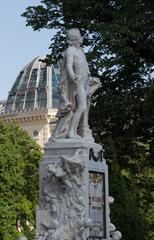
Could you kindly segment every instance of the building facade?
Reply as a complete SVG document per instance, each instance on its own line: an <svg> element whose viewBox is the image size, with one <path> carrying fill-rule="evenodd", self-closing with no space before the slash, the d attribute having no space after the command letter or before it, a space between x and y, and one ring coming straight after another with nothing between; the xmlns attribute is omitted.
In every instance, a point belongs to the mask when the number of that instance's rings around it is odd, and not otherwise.
<svg viewBox="0 0 154 240"><path fill-rule="evenodd" d="M13 122L18 123L42 148L48 140L55 125L57 109L59 102L58 87L58 83L60 75L60 69L59 64L47 66L44 60L46 56L38 57L34 59L30 62L21 70L8 95L7 102L0 102L0 117L4 119L8 124Z"/></svg>

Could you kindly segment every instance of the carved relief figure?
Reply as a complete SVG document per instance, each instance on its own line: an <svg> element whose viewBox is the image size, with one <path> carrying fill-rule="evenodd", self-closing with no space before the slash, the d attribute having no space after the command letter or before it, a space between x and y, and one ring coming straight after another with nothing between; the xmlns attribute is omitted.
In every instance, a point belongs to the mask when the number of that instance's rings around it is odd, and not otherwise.
<svg viewBox="0 0 154 240"><path fill-rule="evenodd" d="M83 183L83 173L85 168L85 164L83 160L83 154L84 154L82 149L78 149L73 156L59 156L59 160L54 163L50 163L46 165L46 175L43 179L43 184L42 182L43 189L42 208L37 210L37 220L38 222L37 235L38 233L37 240L67 240L71 239L78 240L86 240L88 227L91 222L87 218L86 213L86 209L84 199L85 187Z"/></svg>
<svg viewBox="0 0 154 240"><path fill-rule="evenodd" d="M116 229L115 225L111 223L110 214L110 207L109 209L109 228L110 236L110 240L120 240L122 237L122 235L120 231L116 230ZM109 197L109 204L112 204L114 202L114 198L110 196Z"/></svg>
<svg viewBox="0 0 154 240"><path fill-rule="evenodd" d="M67 33L67 39L68 47L64 53L63 51L63 58L61 70L61 77L59 85L60 99L60 105L57 116L58 120L57 126L52 136L52 140L59 139L73 138L81 140L83 138L88 140L92 139L91 131L90 131L88 123L88 116L91 99L92 94L101 86L99 79L93 78L90 75L88 64L84 53L82 48L80 47L83 41L80 32L77 28L73 28L75 29L70 29Z"/></svg>

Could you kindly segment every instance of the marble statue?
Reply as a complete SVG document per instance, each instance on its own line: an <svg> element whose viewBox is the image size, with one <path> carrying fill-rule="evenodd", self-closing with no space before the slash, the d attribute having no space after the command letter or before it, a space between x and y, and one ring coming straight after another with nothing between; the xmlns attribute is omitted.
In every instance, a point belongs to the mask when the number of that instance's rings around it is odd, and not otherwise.
<svg viewBox="0 0 154 240"><path fill-rule="evenodd" d="M68 47L63 54L63 59L61 69L61 78L59 84L60 100L60 104L57 115L58 119L56 127L52 134L51 139L45 146L44 151L44 156L40 164L39 191L39 205L36 212L36 235L35 240L90 240L95 239L120 240L122 235L111 222L110 215L109 203L113 203L114 199L108 195L108 168L104 159L102 146L94 142L88 123L88 117L91 99L92 94L101 86L99 79L91 77L86 57L81 47L82 39L80 32L76 27L67 31L67 39Z"/></svg>
<svg viewBox="0 0 154 240"><path fill-rule="evenodd" d="M93 140L91 132L89 128L88 121L88 115L91 101L91 97L96 90L102 86L99 79L91 77L86 57L84 53L82 48L80 47L83 41L80 32L78 28L72 28L67 33L67 39L68 47L62 54L63 58L61 68L61 77L59 85L60 99L60 104L59 109L57 114L58 122L54 132L53 133L51 140L62 139L77 139L82 140L82 138L85 140Z"/></svg>

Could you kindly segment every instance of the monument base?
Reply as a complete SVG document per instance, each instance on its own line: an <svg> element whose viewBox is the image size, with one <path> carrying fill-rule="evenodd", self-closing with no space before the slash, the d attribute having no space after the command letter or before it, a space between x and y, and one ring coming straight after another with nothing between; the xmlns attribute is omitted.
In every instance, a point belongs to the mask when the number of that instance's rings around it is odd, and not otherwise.
<svg viewBox="0 0 154 240"><path fill-rule="evenodd" d="M77 240L86 239L89 237L100 237L103 239L109 239L109 225L108 196L108 172L106 163L103 157L102 147L95 143L80 141L73 142L62 140L59 142L49 142L45 147L43 160L40 165L40 179L39 206L37 210L36 225L36 239L43 240L47 239L58 240Z"/></svg>
<svg viewBox="0 0 154 240"><path fill-rule="evenodd" d="M97 239L110 240L110 230L109 207L108 184L108 170L105 159L103 157L103 151L101 145L91 142L79 141L62 140L55 142L48 142L44 149L44 156L40 166L39 206L37 210L36 223L36 240L76 240Z"/></svg>

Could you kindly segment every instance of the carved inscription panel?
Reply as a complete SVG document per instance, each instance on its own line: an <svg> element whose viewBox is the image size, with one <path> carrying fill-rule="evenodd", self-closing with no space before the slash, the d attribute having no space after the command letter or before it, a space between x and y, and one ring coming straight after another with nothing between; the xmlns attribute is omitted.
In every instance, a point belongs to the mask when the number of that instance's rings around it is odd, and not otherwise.
<svg viewBox="0 0 154 240"><path fill-rule="evenodd" d="M104 173L89 171L89 216L92 221L92 225L89 229L89 236L101 237L105 237L106 233L105 212L105 182Z"/></svg>

